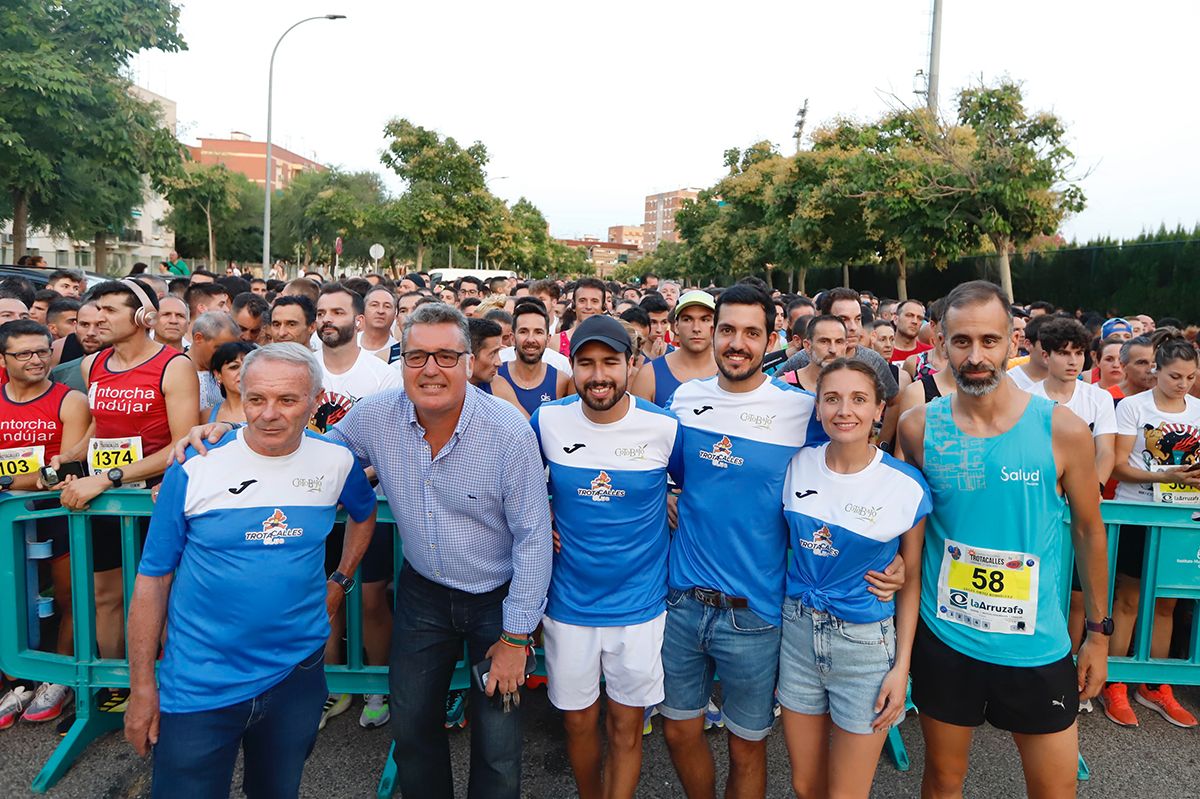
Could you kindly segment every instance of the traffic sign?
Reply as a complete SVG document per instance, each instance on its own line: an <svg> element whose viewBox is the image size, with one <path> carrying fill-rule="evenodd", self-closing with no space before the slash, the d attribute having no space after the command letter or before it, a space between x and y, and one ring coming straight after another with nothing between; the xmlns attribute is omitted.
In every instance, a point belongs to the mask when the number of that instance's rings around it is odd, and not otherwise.
<svg viewBox="0 0 1200 799"><path fill-rule="evenodd" d="M385 250L383 246L378 243L373 243L369 249L369 253L372 258L377 261L383 257Z"/></svg>
<svg viewBox="0 0 1200 799"><path fill-rule="evenodd" d="M340 256L343 252L343 240L339 235L335 240L335 253Z"/></svg>

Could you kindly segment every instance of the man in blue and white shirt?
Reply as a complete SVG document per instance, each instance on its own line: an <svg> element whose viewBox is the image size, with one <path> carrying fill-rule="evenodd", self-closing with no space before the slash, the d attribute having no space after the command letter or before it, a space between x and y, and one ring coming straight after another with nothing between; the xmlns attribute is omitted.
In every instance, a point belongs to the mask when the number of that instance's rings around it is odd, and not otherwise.
<svg viewBox="0 0 1200 799"><path fill-rule="evenodd" d="M703 723L715 672L721 676L725 725L729 731L730 773L727 796L764 795L766 781L766 737L772 725L787 547L787 530L779 500L788 462L801 447L825 437L813 414L814 396L761 373L762 358L775 344L775 306L764 290L741 283L721 293L715 308L714 353L719 372L716 377L684 383L674 394L670 407L683 427L683 488L678 507L678 527L670 548L668 610L664 641L665 699L660 708L671 756L688 797L715 795L713 755L703 734Z"/></svg>
<svg viewBox="0 0 1200 799"><path fill-rule="evenodd" d="M612 317L592 316L577 328L571 340L572 375L577 395L540 406L530 420L549 471L555 523L561 545L554 564L543 631L550 702L564 712L567 746L580 796L634 797L640 772L643 711L663 700L662 641L666 615L668 528L666 507L667 475L681 480L681 427L673 414L627 392L633 346L623 326ZM602 781L599 686L602 675L608 700L609 756Z"/></svg>
<svg viewBox="0 0 1200 799"><path fill-rule="evenodd" d="M326 692L323 657L331 616L336 612L373 534L376 498L350 450L304 430L321 390L320 367L311 353L298 344L272 344L247 355L242 368L242 394L248 427L227 432L204 458L192 457L166 471L139 568L129 615L131 698L125 718L126 737L141 755L154 745L153 796L228 796L238 748L245 748L245 793L254 796L294 796L298 792L303 766L314 743ZM326 582L324 545L340 503L350 515L338 570ZM171 627L155 685L155 660L166 623Z"/></svg>

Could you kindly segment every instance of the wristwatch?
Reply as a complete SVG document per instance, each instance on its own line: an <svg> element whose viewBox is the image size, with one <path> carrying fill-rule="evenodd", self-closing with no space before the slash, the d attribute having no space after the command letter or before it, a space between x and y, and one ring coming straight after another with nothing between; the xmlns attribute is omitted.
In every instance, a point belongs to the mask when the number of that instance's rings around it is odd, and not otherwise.
<svg viewBox="0 0 1200 799"><path fill-rule="evenodd" d="M1097 623L1089 620L1085 620L1085 626L1087 631L1094 632L1109 636L1113 635L1114 625L1112 617L1106 617Z"/></svg>
<svg viewBox="0 0 1200 799"><path fill-rule="evenodd" d="M0 491L5 491L10 489L14 482L14 478L9 475L0 475Z"/></svg>
<svg viewBox="0 0 1200 799"><path fill-rule="evenodd" d="M336 583L343 588L345 594L349 594L357 584L354 579L343 574L339 571L335 571L329 576L328 581Z"/></svg>
<svg viewBox="0 0 1200 799"><path fill-rule="evenodd" d="M119 488L122 486L123 476L123 470L119 468L111 468L106 474L107 479L109 479L113 488Z"/></svg>

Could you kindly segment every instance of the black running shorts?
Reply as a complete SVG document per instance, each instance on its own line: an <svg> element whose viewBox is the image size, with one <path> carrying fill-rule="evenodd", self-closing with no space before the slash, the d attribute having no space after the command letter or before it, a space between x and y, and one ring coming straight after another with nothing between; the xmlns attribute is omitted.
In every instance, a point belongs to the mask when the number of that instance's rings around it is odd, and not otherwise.
<svg viewBox="0 0 1200 799"><path fill-rule="evenodd" d="M920 713L940 722L967 727L978 727L985 721L1002 730L1020 734L1048 734L1062 731L1074 724L1079 709L1076 666L1069 654L1052 663L1035 667L1010 667L978 660L958 652L941 641L921 620L916 631L911 667L912 700Z"/></svg>

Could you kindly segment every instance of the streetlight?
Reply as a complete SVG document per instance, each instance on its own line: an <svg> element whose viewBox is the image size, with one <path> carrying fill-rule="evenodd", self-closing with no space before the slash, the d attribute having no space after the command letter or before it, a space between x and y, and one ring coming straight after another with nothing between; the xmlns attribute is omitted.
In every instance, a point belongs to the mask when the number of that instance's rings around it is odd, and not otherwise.
<svg viewBox="0 0 1200 799"><path fill-rule="evenodd" d="M273 177L272 148L272 108L274 59L279 46L288 33L305 22L322 19L331 20L346 19L345 15L335 14L329 14L302 19L290 26L278 39L272 51L269 69L268 94L268 109L266 143L266 158L264 218L264 229L262 259L263 278L268 278L270 273L271 200Z"/></svg>

